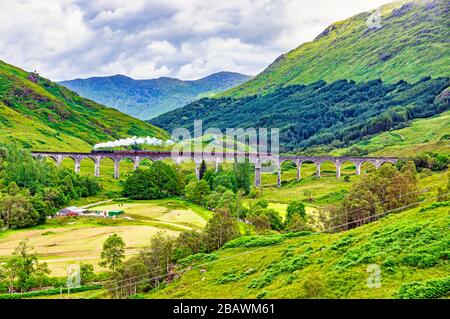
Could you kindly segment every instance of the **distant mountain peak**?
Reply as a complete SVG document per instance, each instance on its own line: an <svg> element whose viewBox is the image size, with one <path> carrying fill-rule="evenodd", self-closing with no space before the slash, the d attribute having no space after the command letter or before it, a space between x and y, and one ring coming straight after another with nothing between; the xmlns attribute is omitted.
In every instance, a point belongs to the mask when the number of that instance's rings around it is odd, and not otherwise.
<svg viewBox="0 0 450 319"><path fill-rule="evenodd" d="M225 71L221 71L196 80L189 80L187 81L169 77L163 77L152 79L136 79L120 74L103 77L93 77L85 79L77 79L59 82L60 84L76 92L81 96L88 98L100 103L116 108L121 111L128 114L141 119L149 119L187 104L202 97L209 96L219 93L248 81L251 77L240 73Z"/></svg>

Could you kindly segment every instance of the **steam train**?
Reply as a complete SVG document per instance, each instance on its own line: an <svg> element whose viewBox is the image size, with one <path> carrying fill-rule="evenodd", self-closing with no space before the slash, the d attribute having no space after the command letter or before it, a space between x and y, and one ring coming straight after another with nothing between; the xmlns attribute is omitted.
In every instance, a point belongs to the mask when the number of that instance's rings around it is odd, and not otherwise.
<svg viewBox="0 0 450 319"><path fill-rule="evenodd" d="M99 153L103 154L107 153L109 154L128 155L166 155L171 156L175 153L174 152L168 151L155 151L135 150L92 150L93 155L94 154ZM243 157L241 156L247 157L253 155L259 156L260 155L256 153L242 152L234 152L234 156L237 157ZM204 153L200 152L192 152L188 155L204 155ZM177 153L180 155L178 156L183 156L185 152L181 151ZM214 155L213 156L217 153L213 151L208 154ZM225 155L231 153L225 152L221 153L221 154Z"/></svg>

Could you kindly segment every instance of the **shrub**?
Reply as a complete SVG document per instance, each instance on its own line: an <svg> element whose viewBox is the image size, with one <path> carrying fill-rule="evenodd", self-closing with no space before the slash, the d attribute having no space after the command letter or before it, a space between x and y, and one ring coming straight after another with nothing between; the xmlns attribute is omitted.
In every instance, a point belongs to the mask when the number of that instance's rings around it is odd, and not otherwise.
<svg viewBox="0 0 450 319"><path fill-rule="evenodd" d="M252 236L246 236L235 239L225 244L224 249L231 248L241 248L260 247L271 246L279 243L283 241L283 239L280 235L266 236L262 236L254 235Z"/></svg>
<svg viewBox="0 0 450 319"><path fill-rule="evenodd" d="M305 292L305 297L308 298L317 298L321 296L325 290L325 287L323 283L323 277L316 273L309 273L305 278L303 282L302 286Z"/></svg>
<svg viewBox="0 0 450 319"><path fill-rule="evenodd" d="M260 277L252 280L249 284L248 288L262 288L272 283L275 278L279 275L287 272L291 273L306 266L310 264L309 255L310 257L311 251L302 253L304 254L286 258L284 257L279 261L272 264L264 274Z"/></svg>
<svg viewBox="0 0 450 319"><path fill-rule="evenodd" d="M450 276L442 278L433 279L402 284L394 296L400 299L428 299L432 298L434 299L444 297L450 295Z"/></svg>

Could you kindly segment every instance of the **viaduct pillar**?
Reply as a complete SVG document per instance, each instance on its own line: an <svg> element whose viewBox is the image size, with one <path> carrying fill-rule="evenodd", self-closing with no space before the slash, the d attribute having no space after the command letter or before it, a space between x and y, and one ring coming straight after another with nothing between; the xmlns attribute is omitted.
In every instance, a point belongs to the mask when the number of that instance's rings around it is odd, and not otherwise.
<svg viewBox="0 0 450 319"><path fill-rule="evenodd" d="M297 174L296 179L297 177L297 181L298 183L301 179L301 167L302 163L299 159L297 162Z"/></svg>
<svg viewBox="0 0 450 319"><path fill-rule="evenodd" d="M195 173L198 181L199 179L200 181L200 164L201 163L197 162L194 164L196 165L195 169Z"/></svg>
<svg viewBox="0 0 450 319"><path fill-rule="evenodd" d="M119 165L120 161L118 160L114 160L114 177L115 179L119 179L120 178Z"/></svg>
<svg viewBox="0 0 450 319"><path fill-rule="evenodd" d="M260 163L255 163L255 170L254 183L255 187L260 187L261 185L261 167Z"/></svg>
<svg viewBox="0 0 450 319"><path fill-rule="evenodd" d="M78 174L80 173L80 165L81 159L77 158L74 159L75 163L75 173Z"/></svg>
<svg viewBox="0 0 450 319"><path fill-rule="evenodd" d="M58 155L56 158L56 163L57 167L60 167L64 158L62 155Z"/></svg>
<svg viewBox="0 0 450 319"><path fill-rule="evenodd" d="M356 163L356 173L357 175L361 175L361 169L362 163Z"/></svg>
<svg viewBox="0 0 450 319"><path fill-rule="evenodd" d="M341 175L341 164L339 159L338 159L335 164L336 166L336 178L339 179L340 179Z"/></svg>
<svg viewBox="0 0 450 319"><path fill-rule="evenodd" d="M279 162L277 164L277 187L280 188L281 186L281 166Z"/></svg>
<svg viewBox="0 0 450 319"><path fill-rule="evenodd" d="M96 177L100 177L100 160L101 162L100 158L96 158L94 162L94 176Z"/></svg>

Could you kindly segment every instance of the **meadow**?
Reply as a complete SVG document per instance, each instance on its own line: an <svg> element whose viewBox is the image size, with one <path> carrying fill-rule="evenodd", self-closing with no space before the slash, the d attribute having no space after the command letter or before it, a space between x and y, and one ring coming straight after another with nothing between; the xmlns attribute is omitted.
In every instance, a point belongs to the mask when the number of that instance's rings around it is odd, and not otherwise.
<svg viewBox="0 0 450 319"><path fill-rule="evenodd" d="M0 262L7 259L21 240L28 239L36 252L40 255L42 261L46 261L52 271L52 275L61 276L65 275L69 264L85 262L92 263L97 271L105 270L97 265L103 244L109 235L116 234L122 237L126 245L126 255L131 256L150 243L151 238L160 231L175 237L181 231L189 229L202 229L211 215L209 211L179 199L164 200L117 203L106 204L89 208L93 210L124 210L124 214L114 220L108 219L79 217L65 218L56 218L48 220L46 224L22 230L9 230L0 234Z"/></svg>

